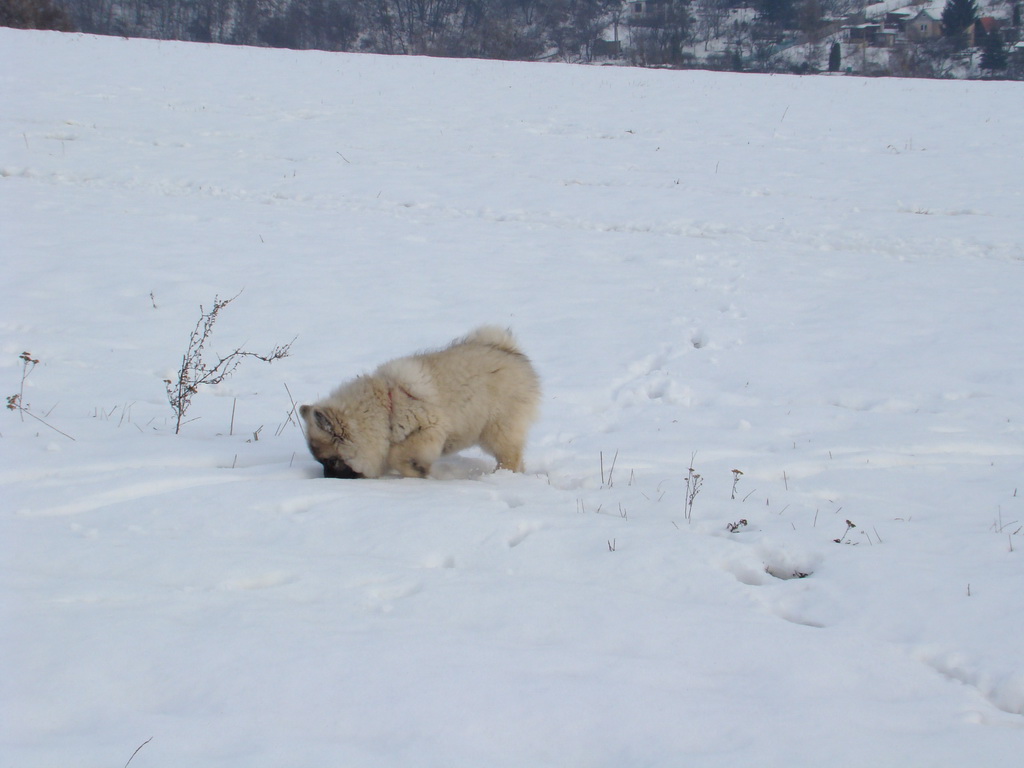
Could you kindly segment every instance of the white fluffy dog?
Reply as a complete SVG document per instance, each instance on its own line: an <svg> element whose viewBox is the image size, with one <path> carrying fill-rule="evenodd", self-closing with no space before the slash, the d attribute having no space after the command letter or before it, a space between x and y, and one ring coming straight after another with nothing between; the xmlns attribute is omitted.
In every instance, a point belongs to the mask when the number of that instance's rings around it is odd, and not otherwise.
<svg viewBox="0 0 1024 768"><path fill-rule="evenodd" d="M441 350L400 358L381 365L374 373L357 377L315 404L300 406L311 454L322 464L326 478L375 478L394 470L408 477L427 477L436 458L476 444L496 458L499 468L523 472L522 456L528 430L536 417L540 396L539 379L528 358L520 351L510 331L485 325Z"/></svg>

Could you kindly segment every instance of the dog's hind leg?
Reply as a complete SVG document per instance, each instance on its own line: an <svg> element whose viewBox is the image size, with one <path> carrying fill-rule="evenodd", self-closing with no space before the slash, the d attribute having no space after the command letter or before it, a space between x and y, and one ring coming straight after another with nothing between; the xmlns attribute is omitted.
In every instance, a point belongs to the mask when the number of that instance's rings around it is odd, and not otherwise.
<svg viewBox="0 0 1024 768"><path fill-rule="evenodd" d="M506 469L520 473L524 472L524 468L522 456L526 438L525 430L521 431L491 424L487 427L481 436L480 446L489 453L494 456L498 464L498 469Z"/></svg>

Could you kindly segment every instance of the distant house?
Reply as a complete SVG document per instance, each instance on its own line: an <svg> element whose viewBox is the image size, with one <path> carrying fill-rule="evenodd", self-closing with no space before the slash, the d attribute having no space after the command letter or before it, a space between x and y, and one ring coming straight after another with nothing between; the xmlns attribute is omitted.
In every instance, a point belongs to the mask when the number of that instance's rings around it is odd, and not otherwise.
<svg viewBox="0 0 1024 768"><path fill-rule="evenodd" d="M941 19L929 10L922 10L905 22L903 30L907 40L911 42L920 42L937 39L943 36L942 24ZM997 19L990 17L981 17L972 27L967 30L967 45L974 45L988 34L999 30L1000 24Z"/></svg>
<svg viewBox="0 0 1024 768"><path fill-rule="evenodd" d="M630 16L642 16L656 14L665 11L669 4L668 0L633 0L627 4L628 11Z"/></svg>
<svg viewBox="0 0 1024 768"><path fill-rule="evenodd" d="M670 11L678 6L683 6L689 0L629 0L624 5L629 23L641 26L654 20L663 19L668 15Z"/></svg>
<svg viewBox="0 0 1024 768"><path fill-rule="evenodd" d="M890 11L885 14L884 21L885 27L895 29L899 34L904 34L906 30L906 23L916 14L906 10L900 10L896 11Z"/></svg>
<svg viewBox="0 0 1024 768"><path fill-rule="evenodd" d="M1024 71L1024 41L1020 41L1011 46L1009 52L1009 61L1012 66L1019 67L1022 73Z"/></svg>
<svg viewBox="0 0 1024 768"><path fill-rule="evenodd" d="M847 42L854 45L880 47L890 47L895 44L897 33L894 28L887 28L881 23L863 23L842 28L846 33Z"/></svg>
<svg viewBox="0 0 1024 768"><path fill-rule="evenodd" d="M999 33L1002 27L1000 20L988 16L977 19L974 25L967 30L968 45L972 46L983 45L986 37L992 34Z"/></svg>
<svg viewBox="0 0 1024 768"><path fill-rule="evenodd" d="M978 18L975 24L975 39L980 41L985 37L991 34L999 32L1002 26L1000 20L990 16Z"/></svg>
<svg viewBox="0 0 1024 768"><path fill-rule="evenodd" d="M923 10L905 22L905 33L908 40L912 42L918 42L936 39L942 36L942 24L941 19L934 16L932 12L927 10Z"/></svg>

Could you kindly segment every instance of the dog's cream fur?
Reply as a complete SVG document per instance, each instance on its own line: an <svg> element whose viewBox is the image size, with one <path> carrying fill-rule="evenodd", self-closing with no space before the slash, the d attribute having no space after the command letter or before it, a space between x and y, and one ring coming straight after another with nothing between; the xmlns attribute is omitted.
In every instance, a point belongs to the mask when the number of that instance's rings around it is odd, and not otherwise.
<svg viewBox="0 0 1024 768"><path fill-rule="evenodd" d="M539 380L528 358L520 351L510 331L486 325L439 351L396 359L382 365L374 372L344 384L322 401L300 407L311 452L323 466L327 477L378 477L393 470L410 477L426 477L437 457L477 445L495 457L500 468L523 472L523 451L528 430L536 417L540 396Z"/></svg>

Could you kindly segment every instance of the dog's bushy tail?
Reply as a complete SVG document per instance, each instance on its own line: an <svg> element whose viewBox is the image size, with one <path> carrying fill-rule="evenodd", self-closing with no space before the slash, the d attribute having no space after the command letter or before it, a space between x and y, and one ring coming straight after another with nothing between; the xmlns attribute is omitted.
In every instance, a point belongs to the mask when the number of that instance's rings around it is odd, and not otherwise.
<svg viewBox="0 0 1024 768"><path fill-rule="evenodd" d="M493 325L485 325L474 330L464 338L455 343L476 343L489 345L510 353L519 355L523 354L510 330Z"/></svg>

